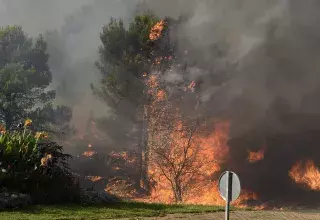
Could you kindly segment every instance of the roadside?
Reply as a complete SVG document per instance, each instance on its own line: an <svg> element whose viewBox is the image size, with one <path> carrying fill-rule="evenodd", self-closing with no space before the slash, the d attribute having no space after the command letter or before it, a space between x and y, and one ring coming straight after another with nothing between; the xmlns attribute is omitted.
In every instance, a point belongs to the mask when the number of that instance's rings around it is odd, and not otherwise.
<svg viewBox="0 0 320 220"><path fill-rule="evenodd" d="M230 220L320 220L320 210L312 210L310 211L237 211L230 214ZM224 219L224 212L216 212L214 213L208 213L198 214L194 213L190 214L172 214L162 217L140 218L128 218L122 220L172 220L176 219L183 220L181 219L190 220L220 220Z"/></svg>

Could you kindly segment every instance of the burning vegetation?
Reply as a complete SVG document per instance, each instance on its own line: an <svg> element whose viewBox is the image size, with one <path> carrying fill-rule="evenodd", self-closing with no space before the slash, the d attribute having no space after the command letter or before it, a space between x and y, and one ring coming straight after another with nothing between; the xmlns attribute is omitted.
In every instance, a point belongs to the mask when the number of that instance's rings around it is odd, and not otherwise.
<svg viewBox="0 0 320 220"><path fill-rule="evenodd" d="M266 150L262 149L256 152L249 152L248 158L248 162L250 163L254 163L258 161L260 161L264 159L264 155L265 151Z"/></svg>
<svg viewBox="0 0 320 220"><path fill-rule="evenodd" d="M276 102L267 110L259 115L265 114L266 118L260 121L256 119L247 123L246 118L255 114L251 112L251 103L245 99L253 95L244 93L247 97L241 97L234 102L235 108L240 110L234 112L230 110L224 114L204 114L203 101L204 95L200 88L203 83L203 79L183 78L187 73L187 69L175 55L172 51L174 46L168 44L169 40L167 39L170 21L160 20L151 27L148 33L148 46L142 55L140 50L143 46L139 45L139 51L134 54L129 54L132 48L122 51L119 63L124 66L128 65L129 70L135 69L140 71L138 75L140 88L134 91L129 88L130 77L124 84L116 84L118 79L112 75L106 80L102 92L103 98L116 106L124 100L137 105L137 112L129 115L142 136L138 141L126 148L110 147L102 152L95 147L109 141L99 130L102 125L92 119L88 126L89 132L77 136L85 143L81 159L95 161L107 166L98 174L89 173L90 181L95 182L105 180L104 190L124 198L147 202L200 204L215 205L221 205L225 202L220 198L217 186L217 182L220 175L225 169L233 169L244 181L244 188L240 197L234 205L244 207L251 203L258 209L267 208L267 204L260 205L260 199L264 202L268 200L273 196L289 195L297 185L303 186L299 195L306 195L307 190L319 191L319 169L314 161L299 162L299 156L292 156L285 162L285 155L289 155L297 142L301 145L302 141L296 141L293 137L282 131L277 133L272 130L272 116L284 117L283 121L291 129L296 128L290 123L295 122L298 117L286 118L289 114L284 110L286 107L281 100ZM176 82L165 82L165 75L172 73L182 71L183 80ZM131 98L132 94L143 98L136 103ZM276 48L271 47L268 51L272 56L276 56ZM278 180L283 190L276 190ZM185 56L197 50L191 48ZM265 144L261 148L261 142L266 137ZM121 31L126 32L122 27L120 22L119 27ZM271 170L275 172L274 176L270 175ZM106 49L106 56L111 56ZM280 161L286 163L282 167ZM220 81L224 80L215 75ZM269 185L271 192L268 196ZM250 129L245 128L248 123ZM126 71L121 70L119 75ZM128 131L125 136L130 136ZM102 160L101 153L105 156ZM118 78L126 77L122 75ZM187 102L187 107L183 106ZM288 183L290 177L292 181Z"/></svg>
<svg viewBox="0 0 320 220"><path fill-rule="evenodd" d="M295 164L292 168L289 173L289 175L295 183L299 184L307 188L308 189L316 191L320 191L320 170L315 164L312 160L308 160L305 162L301 161Z"/></svg>
<svg viewBox="0 0 320 220"><path fill-rule="evenodd" d="M161 20L158 22L151 28L149 36L150 40L156 40L160 38L163 30L165 26L165 24L164 20Z"/></svg>

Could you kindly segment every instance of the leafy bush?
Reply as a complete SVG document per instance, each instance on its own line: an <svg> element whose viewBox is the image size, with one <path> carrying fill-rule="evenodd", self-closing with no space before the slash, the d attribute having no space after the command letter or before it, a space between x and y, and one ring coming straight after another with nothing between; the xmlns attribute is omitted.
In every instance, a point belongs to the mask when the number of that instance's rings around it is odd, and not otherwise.
<svg viewBox="0 0 320 220"><path fill-rule="evenodd" d="M71 201L79 198L79 190L74 178L69 169L67 161L71 156L63 153L63 147L54 142L49 141L47 134L42 132L33 132L27 127L31 125L31 120L26 120L25 124L20 129L10 132L6 132L2 127L0 139L0 156L1 160L0 167L0 185L9 191L14 192L30 194L34 202L52 202Z"/></svg>
<svg viewBox="0 0 320 220"><path fill-rule="evenodd" d="M19 194L5 192L1 192L3 193L0 193L0 210L2 209L6 209L11 208L9 209L16 208L21 208L31 204L31 199L29 195L19 193Z"/></svg>
<svg viewBox="0 0 320 220"><path fill-rule="evenodd" d="M107 193L108 192L103 191L87 190L83 190L81 193L81 202L85 204L101 204L118 202L120 201L117 197Z"/></svg>

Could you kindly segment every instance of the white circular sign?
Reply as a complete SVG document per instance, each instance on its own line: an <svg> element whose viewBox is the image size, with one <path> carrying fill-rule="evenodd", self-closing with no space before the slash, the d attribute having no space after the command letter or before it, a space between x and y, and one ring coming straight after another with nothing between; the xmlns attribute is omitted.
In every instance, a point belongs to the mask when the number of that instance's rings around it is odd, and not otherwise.
<svg viewBox="0 0 320 220"><path fill-rule="evenodd" d="M231 171L226 171L220 176L219 181L219 191L222 198L226 201L227 201L227 197L228 193L230 193L229 200L229 202L233 202L233 201L237 200L240 195L241 189L240 181L238 175Z"/></svg>

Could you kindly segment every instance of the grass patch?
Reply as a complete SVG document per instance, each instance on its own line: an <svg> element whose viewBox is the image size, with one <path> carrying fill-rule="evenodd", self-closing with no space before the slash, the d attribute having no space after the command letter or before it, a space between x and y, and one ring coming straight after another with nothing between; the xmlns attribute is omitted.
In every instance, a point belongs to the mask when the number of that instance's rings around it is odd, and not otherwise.
<svg viewBox="0 0 320 220"><path fill-rule="evenodd" d="M106 219L123 218L146 217L163 216L167 214L182 213L199 213L223 211L223 207L193 205L175 205L153 204L124 202L115 204L96 206L67 205L45 206L33 206L26 209L0 212L0 220L46 220L50 219L59 220L97 220Z"/></svg>

